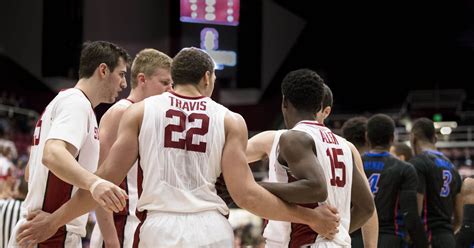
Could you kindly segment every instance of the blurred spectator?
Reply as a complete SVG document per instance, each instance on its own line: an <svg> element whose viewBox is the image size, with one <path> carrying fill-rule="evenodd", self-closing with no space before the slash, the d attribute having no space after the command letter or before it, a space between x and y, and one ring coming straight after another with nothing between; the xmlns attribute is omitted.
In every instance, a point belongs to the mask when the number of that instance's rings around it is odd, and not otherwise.
<svg viewBox="0 0 474 248"><path fill-rule="evenodd" d="M411 148L411 147L404 143L395 143L391 146L390 150L390 154L391 153L403 161L409 161L413 156L413 151Z"/></svg>
<svg viewBox="0 0 474 248"><path fill-rule="evenodd" d="M1 124L0 127L0 149L3 148L3 155L6 157L10 158L11 160L15 160L17 157L18 156L17 151L15 144L11 140L7 138L5 131L5 129Z"/></svg>

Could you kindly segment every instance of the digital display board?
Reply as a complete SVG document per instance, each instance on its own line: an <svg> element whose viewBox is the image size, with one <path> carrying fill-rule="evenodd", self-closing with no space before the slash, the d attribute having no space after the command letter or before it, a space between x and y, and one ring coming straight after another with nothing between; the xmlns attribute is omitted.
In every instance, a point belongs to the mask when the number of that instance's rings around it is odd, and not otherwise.
<svg viewBox="0 0 474 248"><path fill-rule="evenodd" d="M199 23L221 25L238 26L239 22L240 0L180 0L180 19L182 22Z"/></svg>

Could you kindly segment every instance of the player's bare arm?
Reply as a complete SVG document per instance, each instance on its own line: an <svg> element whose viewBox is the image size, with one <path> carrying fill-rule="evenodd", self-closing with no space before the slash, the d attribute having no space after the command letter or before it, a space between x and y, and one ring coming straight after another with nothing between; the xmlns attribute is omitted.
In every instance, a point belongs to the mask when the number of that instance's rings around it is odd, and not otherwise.
<svg viewBox="0 0 474 248"><path fill-rule="evenodd" d="M55 139L50 139L46 141L43 154L42 163L59 178L64 181L83 189L89 189L93 184L95 182L101 178L93 174L82 167L75 158L77 154L77 149L71 144L63 140Z"/></svg>
<svg viewBox="0 0 474 248"><path fill-rule="evenodd" d="M464 204L474 204L474 178L466 178L463 183L462 185L461 192L462 197L463 195L463 200Z"/></svg>
<svg viewBox="0 0 474 248"><path fill-rule="evenodd" d="M270 131L265 131L257 134L248 140L248 143L246 151L247 162L250 163L261 160L265 158L267 158L271 151L272 146L276 131L272 130Z"/></svg>
<svg viewBox="0 0 474 248"><path fill-rule="evenodd" d="M278 157L280 163L288 166L292 175L298 180L288 183L278 183L262 182L261 185L269 191L284 200L293 203L297 203L301 204L305 203L324 202L327 197L327 190L326 181L323 170L315 154L315 146L313 138L304 132L289 130L281 135L279 143L280 151Z"/></svg>
<svg viewBox="0 0 474 248"><path fill-rule="evenodd" d="M326 225L321 226L313 220L324 218L320 213L313 210L286 203L281 200L270 193L256 183L250 170L247 164L245 154L247 142L247 130L245 122L240 115L232 113L228 113L225 118L226 141L224 147L222 157L222 172L230 193L233 199L240 207L244 208L253 213L264 218L306 224L316 231L320 230L322 235L329 237L333 236L339 223L338 219L326 222Z"/></svg>
<svg viewBox="0 0 474 248"><path fill-rule="evenodd" d="M455 197L454 203L453 222L453 228L455 232L456 233L460 230L463 216L463 212L464 200L462 194L457 193Z"/></svg>
<svg viewBox="0 0 474 248"><path fill-rule="evenodd" d="M367 221L374 213L375 209L375 205L373 197L371 192L365 175L361 173L356 164L353 168L352 197L351 201L352 205L351 212L350 233L362 227ZM359 163L362 168L362 161L358 152L352 151L353 159L355 164Z"/></svg>
<svg viewBox="0 0 474 248"><path fill-rule="evenodd" d="M379 228L378 217L376 208L374 208L374 212L367 222L362 226L361 231L362 231L364 247L369 248L377 248ZM355 146L351 142L347 142L352 152L354 160L354 165L362 176L366 177L366 175L363 166L363 162L359 152ZM366 187L371 191L367 180Z"/></svg>
<svg viewBox="0 0 474 248"><path fill-rule="evenodd" d="M44 241L54 234L58 228L64 225L73 219L84 214L97 207L97 202L102 206L114 211L120 211L125 205L125 192L119 188L120 192L111 192L102 188L102 184L99 184L94 192L94 197L97 201L94 201L90 192L85 190L79 190L71 199L52 214L48 214L41 211L32 212L29 217L30 221L21 226L17 238L19 244L25 244L29 242L34 244ZM138 154L138 135L143 115L144 103L137 103L132 106L126 111L121 120L118 133L117 140L112 147L109 155L104 162L99 168L96 174L101 177L118 185L125 177L137 158Z"/></svg>
<svg viewBox="0 0 474 248"><path fill-rule="evenodd" d="M100 145L99 166L103 163L109 152L111 147L116 139L120 121L124 113L127 108L124 106L116 105L107 111L102 117L99 125L100 141ZM114 223L113 215L111 211L98 207L95 211L98 225L104 241L105 247L119 247L119 241Z"/></svg>
<svg viewBox="0 0 474 248"><path fill-rule="evenodd" d="M454 211L453 227L455 232L456 233L460 231L463 218L464 214L464 206L466 205L470 205L474 204L474 179L470 178L466 178L463 182L462 184L460 193L457 194L455 198Z"/></svg>

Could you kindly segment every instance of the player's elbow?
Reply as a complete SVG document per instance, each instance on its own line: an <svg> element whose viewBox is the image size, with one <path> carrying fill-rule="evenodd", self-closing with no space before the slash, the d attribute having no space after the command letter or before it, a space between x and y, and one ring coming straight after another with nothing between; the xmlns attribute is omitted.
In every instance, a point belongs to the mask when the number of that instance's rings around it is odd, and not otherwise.
<svg viewBox="0 0 474 248"><path fill-rule="evenodd" d="M372 198L364 209L363 207L362 210L364 215L367 219L368 220L375 212L375 204Z"/></svg>
<svg viewBox="0 0 474 248"><path fill-rule="evenodd" d="M360 201L359 204L353 204L353 206L359 214L361 217L361 218L365 220L364 222L368 220L374 214L375 210L375 205L373 199L372 199L368 201Z"/></svg>
<svg viewBox="0 0 474 248"><path fill-rule="evenodd" d="M231 194L231 196L235 203L236 204L241 208L249 210L255 208L252 206L260 201L254 197L254 194L248 193L234 192L236 193Z"/></svg>
<svg viewBox="0 0 474 248"><path fill-rule="evenodd" d="M327 197L328 197L327 188L325 183L313 182L310 181L308 184L308 198L309 202L322 202L326 201Z"/></svg>
<svg viewBox="0 0 474 248"><path fill-rule="evenodd" d="M42 164L51 170L55 168L54 167L55 162L57 162L58 158L58 149L53 145L55 144L49 144L47 143L44 148L42 159Z"/></svg>
<svg viewBox="0 0 474 248"><path fill-rule="evenodd" d="M45 147L42 158L42 164L44 165L49 169L51 169L50 166L54 160L54 155L52 151L49 150L51 149L46 149L46 147Z"/></svg>

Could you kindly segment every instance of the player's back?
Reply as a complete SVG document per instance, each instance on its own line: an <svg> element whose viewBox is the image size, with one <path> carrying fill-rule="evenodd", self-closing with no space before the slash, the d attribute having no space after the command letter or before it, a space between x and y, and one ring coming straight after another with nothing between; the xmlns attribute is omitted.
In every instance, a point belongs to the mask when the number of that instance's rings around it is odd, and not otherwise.
<svg viewBox="0 0 474 248"><path fill-rule="evenodd" d="M460 176L451 161L439 151L427 150L422 153L415 156L410 161L415 167L419 175L420 183L419 191L425 192L425 196L423 206L422 218L429 235L430 236L439 232L453 232L453 227L451 221L453 215L455 195L460 192L461 182ZM420 187L425 188L421 190Z"/></svg>
<svg viewBox="0 0 474 248"><path fill-rule="evenodd" d="M400 198L399 193L402 187L409 187L414 191L416 188L416 175L411 165L396 158L388 152L375 153L367 152L362 157L365 172L368 179L371 190L374 195L374 199L376 206L379 222L379 233L394 235L404 239L407 235L402 214L400 210ZM413 173L409 173L409 170L413 170Z"/></svg>
<svg viewBox="0 0 474 248"><path fill-rule="evenodd" d="M216 179L221 173L221 156L225 141L224 118L228 110L208 97L186 97L170 92L144 99L144 113L139 138L139 179L143 174L142 193L139 186L140 196L137 207L139 211L143 210L182 213L193 213L211 210L217 210L224 215L228 214L228 208L222 199L217 196L215 186Z"/></svg>
<svg viewBox="0 0 474 248"><path fill-rule="evenodd" d="M316 244L331 242L337 245L344 246L350 246L351 243L349 233L350 216L351 196L352 184L353 162L352 153L348 145L346 140L341 137L334 134L330 129L315 121L301 121L292 129L308 133L314 139L317 158L321 165L325 173L325 177L327 182L328 197L325 203L318 204L329 204L337 208L341 218L339 230L333 241L329 241L320 236L317 237Z"/></svg>
<svg viewBox="0 0 474 248"><path fill-rule="evenodd" d="M114 215L130 215L134 218L136 218L135 213L137 203L138 199L137 190L137 171L138 173L137 165L136 161L127 174L126 178L122 182L119 186L127 192L128 197L127 206L123 210L118 213L114 213ZM107 112L112 111L116 109L126 109L131 106L134 102L128 99L121 99L114 104Z"/></svg>
<svg viewBox="0 0 474 248"><path fill-rule="evenodd" d="M119 186L128 194L128 200L126 201L126 205L122 211L116 212L113 213L113 217L115 228L121 247L126 247L124 248L132 247L133 243L133 235L129 235L134 233L136 228L139 223L139 219L136 215L136 208L138 200L137 180L138 172L137 160L129 171L124 179ZM102 117L102 121L108 115L112 115L118 112L123 112L134 103L134 102L129 99L121 99L111 106ZM96 223L92 232L90 242L90 248L99 247L103 247L103 238L98 223ZM104 124L101 124L100 128L102 129ZM110 125L105 124L109 128Z"/></svg>

